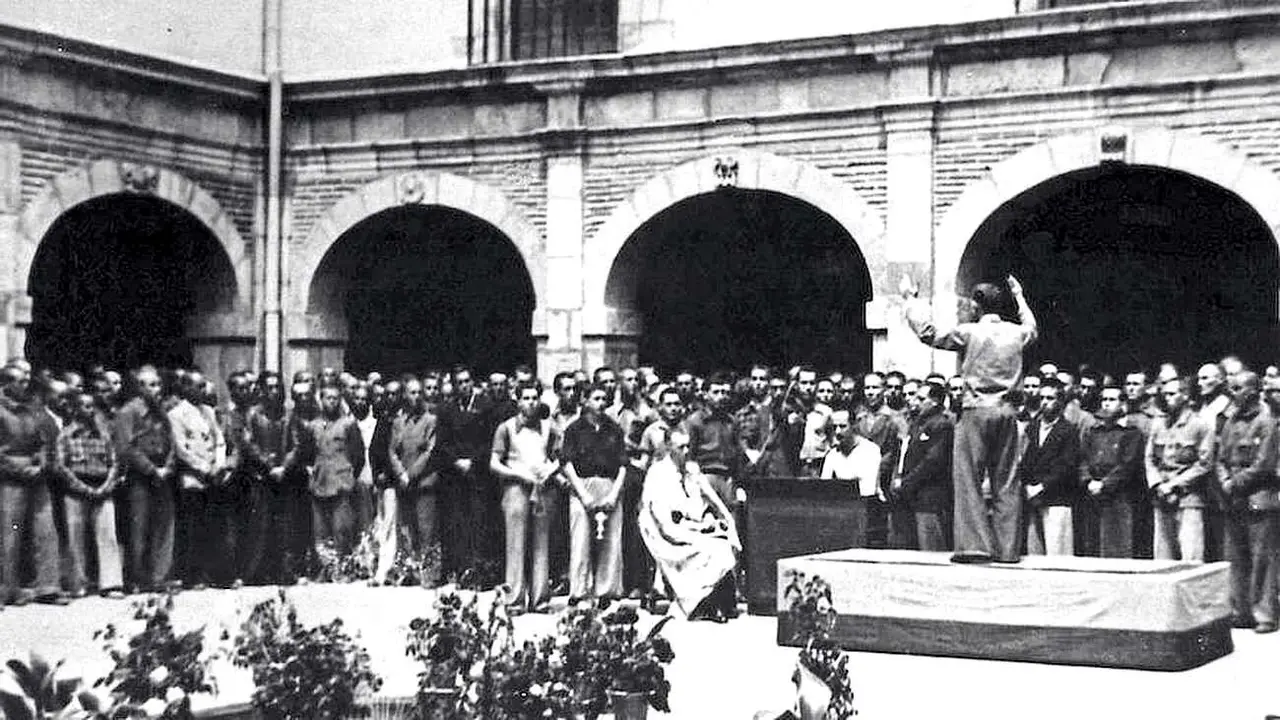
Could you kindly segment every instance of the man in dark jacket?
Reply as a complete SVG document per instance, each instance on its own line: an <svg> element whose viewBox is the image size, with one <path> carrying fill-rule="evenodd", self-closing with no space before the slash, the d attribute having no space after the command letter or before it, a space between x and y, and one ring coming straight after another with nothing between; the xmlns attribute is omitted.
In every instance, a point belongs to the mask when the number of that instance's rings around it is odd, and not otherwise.
<svg viewBox="0 0 1280 720"><path fill-rule="evenodd" d="M1061 384L1055 379L1045 378L1039 391L1041 415L1030 422L1027 431L1027 446L1018 470L1028 504L1027 547L1028 554L1074 555L1073 508L1081 498L1078 476L1079 462L1079 430L1062 416L1065 401Z"/></svg>
<svg viewBox="0 0 1280 720"><path fill-rule="evenodd" d="M250 583L266 583L284 575L282 555L290 540L293 526L287 522L294 512L284 487L289 448L289 418L286 412L282 379L276 372L265 371L260 378L260 402L247 413L247 437L241 451L240 463L248 483L248 504L240 576Z"/></svg>
<svg viewBox="0 0 1280 720"><path fill-rule="evenodd" d="M892 495L895 502L914 514L917 545L921 551L944 551L949 549L950 535L948 514L951 506L952 462L954 423L946 412L947 390L944 386L924 382L918 389L919 413L913 420L908 431L908 442L903 461L902 475L895 479Z"/></svg>
<svg viewBox="0 0 1280 720"><path fill-rule="evenodd" d="M1120 424L1126 411L1123 390L1118 387L1102 388L1098 409L1095 414L1097 422L1082 433L1080 479L1086 497L1091 503L1089 515L1090 525L1095 525L1098 551L1101 557L1118 558L1134 558L1134 524L1135 508L1142 498L1145 489L1141 474L1144 437L1138 428Z"/></svg>
<svg viewBox="0 0 1280 720"><path fill-rule="evenodd" d="M424 394L422 381L411 377L404 382L405 411L394 423L388 457L390 474L394 478L399 497L400 516L408 524L409 536L415 550L420 553L439 541L439 509L437 493L440 488L441 473L447 465L445 450L448 444L441 436L445 429L439 419L436 396L429 400Z"/></svg>

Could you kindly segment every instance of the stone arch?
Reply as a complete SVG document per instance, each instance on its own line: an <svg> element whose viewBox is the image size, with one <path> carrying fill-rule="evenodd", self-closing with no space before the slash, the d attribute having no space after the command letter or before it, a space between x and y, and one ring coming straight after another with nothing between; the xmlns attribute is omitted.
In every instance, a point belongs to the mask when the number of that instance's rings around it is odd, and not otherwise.
<svg viewBox="0 0 1280 720"><path fill-rule="evenodd" d="M633 192L628 199L614 209L586 245L584 261L584 335L630 334L637 330L629 309L609 307L606 293L611 270L624 245L643 224L677 202L713 191L723 183L716 169L722 159L736 165L736 187L775 192L802 200L829 215L851 235L867 265L873 289L883 291L887 276L887 256L883 246L884 226L880 213L871 207L854 188L813 165L763 151L730 150L681 164L650 179Z"/></svg>
<svg viewBox="0 0 1280 720"><path fill-rule="evenodd" d="M983 178L969 185L945 215L936 233L935 294L935 311L954 316L957 279L966 249L984 221L1009 201L1049 179L1111 161L1176 170L1206 180L1238 196L1255 210L1271 230L1273 237L1280 237L1280 178L1233 148L1192 131L1156 127L1128 128L1110 126L1057 137L1026 149L992 167ZM1113 141L1124 137L1122 150L1114 146L1104 151L1104 140Z"/></svg>
<svg viewBox="0 0 1280 720"><path fill-rule="evenodd" d="M252 261L243 238L228 215L215 198L197 183L172 170L111 159L102 159L64 172L50 180L33 200L27 203L19 219L11 284L16 291L26 295L30 275L39 245L57 219L77 205L98 197L123 193L135 193L162 199L190 213L209 229L222 248L233 271L236 285L234 292L235 310L245 312L251 307L252 287Z"/></svg>
<svg viewBox="0 0 1280 720"><path fill-rule="evenodd" d="M330 207L312 229L289 266L288 307L291 313L302 315L306 313L312 283L325 255L343 234L365 219L385 210L411 204L443 206L468 213L494 226L512 242L523 260L533 286L536 316L544 306L546 287L545 255L542 235L525 213L500 191L492 187L458 175L437 171L416 170L379 178L350 193Z"/></svg>

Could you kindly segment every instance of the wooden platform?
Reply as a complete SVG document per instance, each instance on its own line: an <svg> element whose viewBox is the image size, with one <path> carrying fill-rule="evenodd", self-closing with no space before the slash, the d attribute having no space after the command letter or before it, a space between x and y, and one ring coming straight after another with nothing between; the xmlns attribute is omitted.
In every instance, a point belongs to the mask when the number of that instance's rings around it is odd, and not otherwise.
<svg viewBox="0 0 1280 720"><path fill-rule="evenodd" d="M831 584L838 617L835 639L848 650L948 656L1154 670L1183 670L1204 664L1232 652L1227 563L1198 564L1164 561L1032 556L1015 565L955 565L945 553L853 549L779 560L777 610L785 610L782 594L790 570L820 576ZM777 635L780 644L792 644L793 627L781 614Z"/></svg>

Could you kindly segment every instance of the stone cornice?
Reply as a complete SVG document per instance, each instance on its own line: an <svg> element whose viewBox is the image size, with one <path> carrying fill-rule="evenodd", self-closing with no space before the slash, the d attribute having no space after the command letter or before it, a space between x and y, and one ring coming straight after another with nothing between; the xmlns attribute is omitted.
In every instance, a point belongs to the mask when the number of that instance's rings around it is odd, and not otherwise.
<svg viewBox="0 0 1280 720"><path fill-rule="evenodd" d="M542 87L582 83L586 94L603 94L656 86L703 85L720 80L739 81L756 77L778 77L779 67L791 67L802 73L845 72L912 63L945 63L1130 45L1236 36L1250 29L1280 27L1280 3L1275 0L1156 0L1038 12L972 22L888 30L862 34L640 55L607 55L561 60L490 64L464 69L331 80L299 80L286 85L287 99L294 103L431 95L531 93Z"/></svg>
<svg viewBox="0 0 1280 720"><path fill-rule="evenodd" d="M1212 75L1124 85L1084 85L1037 90L1015 91L968 97L927 97L898 101L857 103L831 108L755 113L749 115L638 123L633 125L589 127L566 131L538 130L516 135L331 143L291 146L287 154L292 158L310 158L324 155L384 152L465 150L475 156L499 151L521 156L539 153L544 145L569 142L589 149L601 143L639 144L653 141L670 142L673 136L703 137L711 129L737 122L755 131L753 135L770 136L777 125L789 123L820 124L840 123L839 135L878 134L883 126L889 129L924 129L941 125L949 127L966 124L946 114L949 109L982 108L990 116L993 101L1007 108L1001 115L1021 116L1026 110L1020 104L1038 102L1061 103L1101 95L1112 97L1150 97L1152 102L1181 93L1210 89L1227 97L1239 95L1237 100L1223 99L1226 104L1257 104L1257 88L1280 88L1280 73L1244 73L1230 76ZM1203 107L1214 103L1203 95L1199 101ZM815 137L813 128L804 129L805 137Z"/></svg>
<svg viewBox="0 0 1280 720"><path fill-rule="evenodd" d="M52 34L30 28L0 24L0 63L22 65L36 60L69 66L94 69L104 73L172 85L249 100L264 101L266 89L266 76L245 75L200 66L194 63L157 57Z"/></svg>

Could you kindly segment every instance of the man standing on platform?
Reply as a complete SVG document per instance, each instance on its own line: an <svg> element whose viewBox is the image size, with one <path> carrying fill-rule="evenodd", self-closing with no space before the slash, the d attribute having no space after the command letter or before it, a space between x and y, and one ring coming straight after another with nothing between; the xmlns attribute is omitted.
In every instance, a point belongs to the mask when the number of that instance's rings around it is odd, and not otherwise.
<svg viewBox="0 0 1280 720"><path fill-rule="evenodd" d="M1220 435L1216 474L1217 496L1225 512L1223 557L1230 562L1234 628L1254 627L1257 633L1270 633L1277 629L1277 578L1280 549L1277 534L1280 529L1280 502L1276 474L1277 438L1275 420L1266 406L1260 401L1261 379L1252 371L1240 370L1232 375L1231 384L1235 412L1226 420Z"/></svg>
<svg viewBox="0 0 1280 720"><path fill-rule="evenodd" d="M1138 429L1122 424L1124 405L1122 390L1117 387L1104 387L1101 392L1099 406L1095 414L1097 422L1082 433L1080 480L1085 490L1086 501L1092 503L1091 522L1096 524L1098 554L1105 558L1135 558L1134 529L1135 509L1145 489L1141 475L1144 437Z"/></svg>
<svg viewBox="0 0 1280 720"><path fill-rule="evenodd" d="M895 501L914 516L917 548L923 551L946 551L950 543L947 518L951 507L952 459L954 436L954 423L944 411L947 395L945 387L925 382L915 389L919 410L910 427L901 476L895 479L892 491Z"/></svg>
<svg viewBox="0 0 1280 720"><path fill-rule="evenodd" d="M957 562L1017 562L1020 558L1023 498L1023 489L1011 473L1017 437L1015 411L1002 401L1005 393L1017 386L1022 375L1022 352L1038 335L1037 325L1019 282L1010 275L1008 283L1020 320L1015 323L1004 321L998 313L1003 292L993 284L982 283L973 288L972 299L979 313L979 321L962 323L951 329L939 330L928 316L928 309L915 299L919 292L907 276L903 281L903 291L908 300L905 317L921 341L936 348L963 352L960 373L964 383L963 411L957 424L954 450L955 554L952 559ZM990 476L993 506L989 518L981 487L984 476Z"/></svg>
<svg viewBox="0 0 1280 720"><path fill-rule="evenodd" d="M1153 421L1145 452L1146 475L1154 507L1154 555L1156 559L1177 559L1203 562L1205 555L1205 486L1212 473L1215 437L1213 425L1203 419L1190 406L1190 380L1176 379L1162 383L1161 397L1166 415Z"/></svg>

